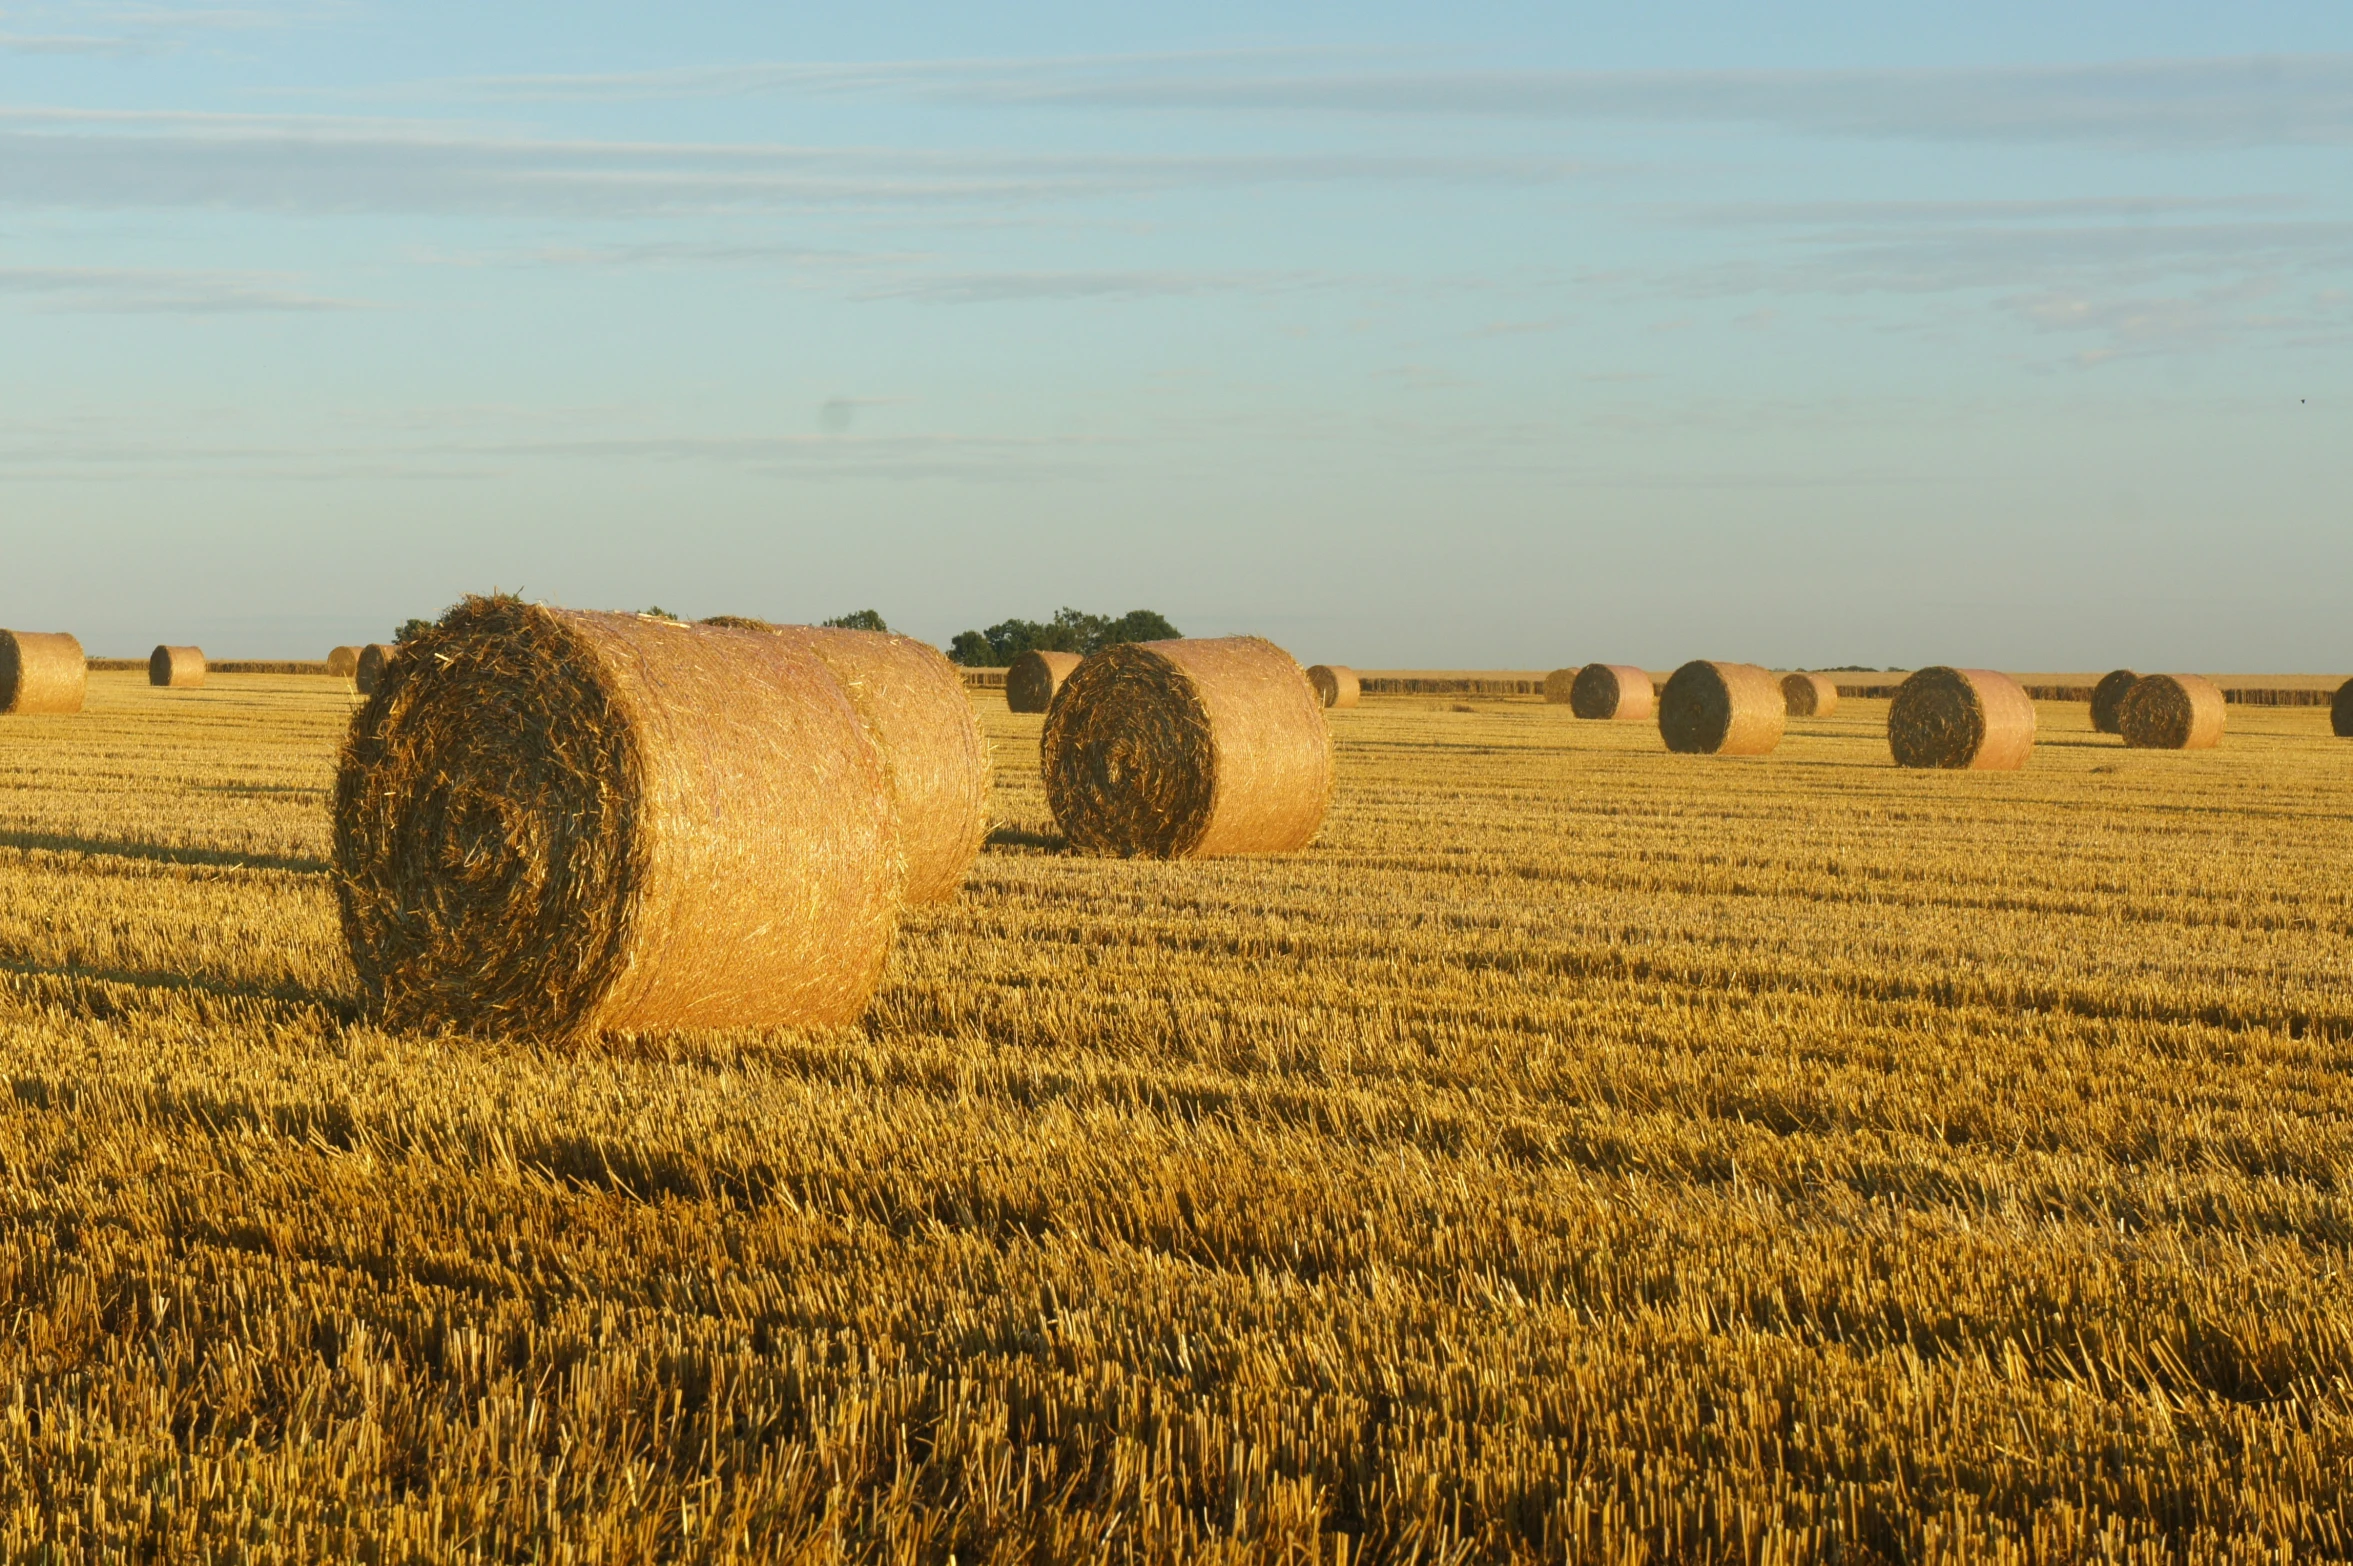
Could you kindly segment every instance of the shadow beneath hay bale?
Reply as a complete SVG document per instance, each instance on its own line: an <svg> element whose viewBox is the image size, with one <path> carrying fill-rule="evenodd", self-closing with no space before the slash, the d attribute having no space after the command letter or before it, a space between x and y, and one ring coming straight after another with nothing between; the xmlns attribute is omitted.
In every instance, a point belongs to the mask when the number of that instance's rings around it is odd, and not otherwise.
<svg viewBox="0 0 2353 1566"><path fill-rule="evenodd" d="M111 1021L150 1012L163 997L193 1005L201 1022L241 1021L256 1007L313 1011L341 1024L359 1022L364 1011L357 997L320 992L295 984L230 981L188 974L122 968L48 964L0 957L0 993L21 1005L60 1010L88 1020Z"/></svg>
<svg viewBox="0 0 2353 1566"><path fill-rule="evenodd" d="M325 874L332 868L326 860L308 857L198 848L81 837L68 834L12 831L0 831L0 849L60 853L207 868L283 871L306 874Z"/></svg>
<svg viewBox="0 0 2353 1566"><path fill-rule="evenodd" d="M1066 851L1068 847L1067 838L1058 832L1038 832L1007 825L992 829L985 840L986 846L992 849L1000 848L1027 849L1058 853Z"/></svg>

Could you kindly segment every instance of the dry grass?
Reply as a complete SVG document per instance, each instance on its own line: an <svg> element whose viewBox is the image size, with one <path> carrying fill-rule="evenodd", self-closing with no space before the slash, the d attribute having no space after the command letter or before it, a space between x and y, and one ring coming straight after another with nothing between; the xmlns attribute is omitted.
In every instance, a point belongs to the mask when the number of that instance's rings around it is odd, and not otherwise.
<svg viewBox="0 0 2353 1566"><path fill-rule="evenodd" d="M2353 847L2340 744L2319 711L2240 711L2224 749L2159 756L2091 735L2082 705L2045 705L2034 767L2016 775L1900 771L1887 763L1884 702L1853 701L1747 766L1694 768L1641 727L1581 723L1540 701L1382 701L1336 715L1339 794L1315 847L1291 857L1169 864L1060 854L1035 777L1037 722L974 699L997 744L996 835L959 902L912 914L865 1026L814 1034L712 1034L582 1057L385 1033L358 1020L327 878L327 791L349 697L325 682L255 676L179 694L100 674L83 717L0 724L0 1234L11 1329L0 1341L0 1558L459 1559L1323 1559L1352 1559L2223 1558L2345 1554L2353 1499L2353 1044Z"/></svg>

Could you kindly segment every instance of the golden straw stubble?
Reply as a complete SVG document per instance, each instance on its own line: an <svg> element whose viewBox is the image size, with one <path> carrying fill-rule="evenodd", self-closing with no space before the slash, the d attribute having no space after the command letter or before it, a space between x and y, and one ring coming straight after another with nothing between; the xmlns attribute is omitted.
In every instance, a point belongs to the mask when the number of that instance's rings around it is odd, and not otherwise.
<svg viewBox="0 0 2353 1566"><path fill-rule="evenodd" d="M1891 701L1888 719L1889 744L1895 761L1902 767L1989 771L2023 768L2035 741L2037 717L2033 703L2015 679L1995 671L1932 666L1909 675Z"/></svg>
<svg viewBox="0 0 2353 1566"><path fill-rule="evenodd" d="M0 630L0 715L72 715L83 709L87 682L87 661L81 644L69 633L38 633Z"/></svg>
<svg viewBox="0 0 2353 1566"><path fill-rule="evenodd" d="M1007 669L1005 688L1008 708L1013 712L1043 714L1050 710L1054 698L1063 684L1082 662L1081 654L1033 650L1017 655Z"/></svg>
<svg viewBox="0 0 2353 1566"><path fill-rule="evenodd" d="M1350 667L1318 664L1307 669L1307 676L1323 705L1327 709L1356 707L1361 699L1361 681Z"/></svg>
<svg viewBox="0 0 2353 1566"><path fill-rule="evenodd" d="M1312 840L1325 815L1334 781L1331 742L1322 704L1301 669L1285 651L1255 636L1119 644L1090 656L1065 684L1048 716L1042 738L1042 772L1049 808L1071 844L1087 852L1177 858L1295 851Z"/></svg>
<svg viewBox="0 0 2353 1566"><path fill-rule="evenodd" d="M2223 733L2228 712L2223 690L2204 677L2187 674L2156 674L2138 678L2118 708L2119 731L2127 745L2134 748L2201 749L2215 747Z"/></svg>
<svg viewBox="0 0 2353 1566"><path fill-rule="evenodd" d="M200 647L165 645L155 647L150 655L148 673L150 686L162 688L199 688L205 682L206 660Z"/></svg>
<svg viewBox="0 0 2353 1566"><path fill-rule="evenodd" d="M2090 716L2095 732L2113 734L2120 733L2118 716L2122 701L2140 677L2134 670L2117 668L2101 678L2095 686L2090 701Z"/></svg>
<svg viewBox="0 0 2353 1566"><path fill-rule="evenodd" d="M1593 720L1647 721L1656 714L1656 690L1646 670L1635 667L1593 663L1578 669L1570 686L1569 702L1575 717Z"/></svg>
<svg viewBox="0 0 2353 1566"><path fill-rule="evenodd" d="M1779 683L1770 671L1755 665L1700 660L1687 663L1672 674L1659 700L1659 727L1668 750L1680 753L1749 756L1771 753L1783 736L1788 708Z"/></svg>
<svg viewBox="0 0 2353 1566"><path fill-rule="evenodd" d="M549 609L504 598L470 598L408 644L351 724L335 784L335 867L344 930L365 995L387 1025L575 1040L610 1031L837 1024L855 1018L871 999L889 949L906 875L882 760L842 683L806 643L760 631L711 630L643 617Z"/></svg>
<svg viewBox="0 0 2353 1566"><path fill-rule="evenodd" d="M1839 695L1836 684L1830 676L1811 672L1794 672L1782 676L1781 683L1788 717L1826 717L1834 714L1838 707Z"/></svg>

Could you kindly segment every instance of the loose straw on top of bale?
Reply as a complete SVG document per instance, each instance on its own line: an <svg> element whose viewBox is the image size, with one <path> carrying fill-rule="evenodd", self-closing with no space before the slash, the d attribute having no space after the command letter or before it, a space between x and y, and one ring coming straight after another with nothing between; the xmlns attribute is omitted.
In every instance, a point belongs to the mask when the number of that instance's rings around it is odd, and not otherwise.
<svg viewBox="0 0 2353 1566"><path fill-rule="evenodd" d="M2007 675L1992 671L1934 666L1916 671L1903 682L1891 702L1888 719L1889 743L1896 763L1903 767L1981 770L2015 770L2025 765L2036 736L2036 710L2023 688Z"/></svg>
<svg viewBox="0 0 2353 1566"><path fill-rule="evenodd" d="M345 645L332 648L326 661L326 672L329 676L356 679L362 647L357 645Z"/></svg>
<svg viewBox="0 0 2353 1566"><path fill-rule="evenodd" d="M1049 711L1055 696L1082 661L1080 654L1032 650L1017 655L1007 669L1005 687L1008 710L1021 713L1044 713Z"/></svg>
<svg viewBox="0 0 2353 1566"><path fill-rule="evenodd" d="M2162 674L2140 677L2127 693L2118 710L2119 731L2127 745L2136 748L2199 749L2215 747L2224 732L2227 709L2222 689L2201 676L2185 674Z"/></svg>
<svg viewBox="0 0 2353 1566"><path fill-rule="evenodd" d="M1315 691L1290 655L1256 636L1122 644L1094 654L1069 678L1048 716L1042 739L1042 770L1049 807L1072 845L1092 852L1174 858L1295 851L1312 840L1327 810L1334 777L1329 728Z"/></svg>
<svg viewBox="0 0 2353 1566"><path fill-rule="evenodd" d="M1659 701L1659 727L1667 747L1674 752L1742 756L1767 754L1776 747L1785 729L1787 708L1779 683L1769 671L1755 665L1695 660L1674 671Z"/></svg>
<svg viewBox="0 0 2353 1566"><path fill-rule="evenodd" d="M408 644L355 718L340 761L335 798L335 858L343 924L365 995L387 1023L573 1040L604 1031L837 1024L855 1018L870 1000L887 956L905 876L883 763L843 685L805 640L474 597Z"/></svg>
<svg viewBox="0 0 2353 1566"><path fill-rule="evenodd" d="M1826 717L1835 713L1840 698L1835 681L1823 673L1795 672L1783 676L1780 682L1787 715L1793 717Z"/></svg>
<svg viewBox="0 0 2353 1566"><path fill-rule="evenodd" d="M1632 721L1648 721L1656 713L1656 691L1647 672L1637 667L1595 663L1586 665L1575 673L1569 698L1573 714L1580 719Z"/></svg>
<svg viewBox="0 0 2353 1566"><path fill-rule="evenodd" d="M2097 733L2120 733L2118 715L2123 699L2140 677L2131 669L2116 669L2104 676L2095 686L2090 701L2092 726Z"/></svg>
<svg viewBox="0 0 2353 1566"><path fill-rule="evenodd" d="M200 648L189 646L158 645L150 654L148 666L150 686L169 688L196 688L204 684L206 661Z"/></svg>
<svg viewBox="0 0 2353 1566"><path fill-rule="evenodd" d="M1358 705L1361 697L1361 682L1349 666L1332 666L1318 664L1305 671L1324 708L1352 708Z"/></svg>
<svg viewBox="0 0 2353 1566"><path fill-rule="evenodd" d="M370 643L361 648L355 663L354 678L357 690L363 695L372 695L381 685L388 669L398 655L399 647L395 644Z"/></svg>
<svg viewBox="0 0 2353 1566"><path fill-rule="evenodd" d="M2331 724L2334 735L2338 737L2353 737L2353 679L2348 679L2334 694L2331 704Z"/></svg>
<svg viewBox="0 0 2353 1566"><path fill-rule="evenodd" d="M27 715L71 715L83 710L88 664L81 644L72 634L0 631L0 714Z"/></svg>

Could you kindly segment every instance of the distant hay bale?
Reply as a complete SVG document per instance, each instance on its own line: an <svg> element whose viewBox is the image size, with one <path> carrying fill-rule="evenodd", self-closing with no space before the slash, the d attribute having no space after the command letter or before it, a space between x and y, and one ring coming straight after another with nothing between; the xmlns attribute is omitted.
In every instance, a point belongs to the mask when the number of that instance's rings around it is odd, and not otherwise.
<svg viewBox="0 0 2353 1566"><path fill-rule="evenodd" d="M2353 737L2353 679L2349 679L2336 690L2331 702L2331 724L2333 733L2338 737Z"/></svg>
<svg viewBox="0 0 2353 1566"><path fill-rule="evenodd" d="M148 664L150 686L166 688L195 688L203 686L207 663L200 647L159 645L151 652Z"/></svg>
<svg viewBox="0 0 2353 1566"><path fill-rule="evenodd" d="M1049 808L1072 845L1091 852L1173 858L1293 851L1312 840L1326 813L1333 782L1332 748L1323 708L1305 675L1285 651L1257 637L1228 637L1116 645L1092 655L1071 675L1047 718L1042 741L1042 769Z"/></svg>
<svg viewBox="0 0 2353 1566"><path fill-rule="evenodd" d="M80 642L68 633L37 633L0 630L0 715L68 715L81 712L84 704L88 665Z"/></svg>
<svg viewBox="0 0 2353 1566"><path fill-rule="evenodd" d="M2024 765L2035 743L2037 715L2032 701L2017 681L1995 671L1934 666L1915 671L1898 689L1889 707L1888 736L1895 762L1903 767L1979 770L2016 770Z"/></svg>
<svg viewBox="0 0 2353 1566"><path fill-rule="evenodd" d="M1659 700L1658 718L1661 734L1670 752L1743 756L1768 754L1776 747L1784 732L1787 709L1779 682L1769 671L1754 665L1693 660L1673 672Z"/></svg>
<svg viewBox="0 0 2353 1566"><path fill-rule="evenodd" d="M2200 749L2215 747L2223 733L2227 712L2223 690L2201 676L2185 674L2162 674L2140 677L2131 687L2117 710L2119 730L2127 745L2135 748Z"/></svg>
<svg viewBox="0 0 2353 1566"><path fill-rule="evenodd" d="M1353 670L1346 666L1319 665L1308 668L1307 677L1325 708L1352 708L1358 705L1361 697L1361 684Z"/></svg>
<svg viewBox="0 0 2353 1566"><path fill-rule="evenodd" d="M1619 666L1594 663L1577 670L1571 685L1569 700L1574 715L1580 719L1634 721L1649 721L1656 713L1656 691L1646 671L1633 666Z"/></svg>
<svg viewBox="0 0 2353 1566"><path fill-rule="evenodd" d="M1836 682L1823 673L1793 672L1782 677L1780 683L1789 717L1826 717L1834 714L1840 701Z"/></svg>
<svg viewBox="0 0 2353 1566"><path fill-rule="evenodd" d="M335 858L342 922L365 996L388 1026L502 1033L567 1041L611 1031L838 1024L856 1018L873 995L888 952L905 877L883 762L844 686L805 639L474 597L413 640L354 718L335 782Z"/></svg>
<svg viewBox="0 0 2353 1566"><path fill-rule="evenodd" d="M354 678L358 693L372 696L382 683L386 672L400 650L396 644L370 643L361 648L355 663Z"/></svg>
<svg viewBox="0 0 2353 1566"><path fill-rule="evenodd" d="M2090 702L2092 724L2096 732L2113 734L2120 733L2118 715L2123 699L2140 677L2131 669L2117 669L2104 676L2094 687Z"/></svg>
<svg viewBox="0 0 2353 1566"><path fill-rule="evenodd" d="M1543 699L1549 704L1572 704L1575 680L1583 670L1575 667L1552 669L1543 680Z"/></svg>
<svg viewBox="0 0 2353 1566"><path fill-rule="evenodd" d="M362 647L354 645L333 647L326 661L326 671L329 676L350 679L356 678Z"/></svg>
<svg viewBox="0 0 2353 1566"><path fill-rule="evenodd" d="M1083 660L1080 654L1032 650L1018 655L1006 669L1005 688L1009 711L1023 713L1044 713L1050 710L1054 697Z"/></svg>

